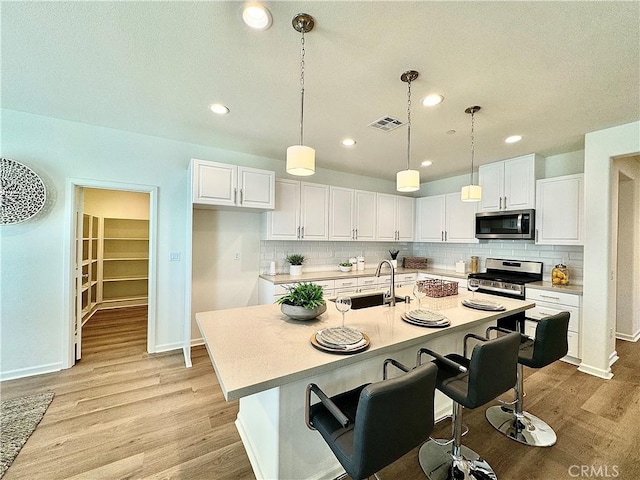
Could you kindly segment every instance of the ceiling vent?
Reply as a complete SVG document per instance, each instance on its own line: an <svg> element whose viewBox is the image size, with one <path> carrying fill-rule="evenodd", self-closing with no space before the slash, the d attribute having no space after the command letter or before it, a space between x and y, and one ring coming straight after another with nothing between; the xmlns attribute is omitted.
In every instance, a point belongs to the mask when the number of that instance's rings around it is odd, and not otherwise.
<svg viewBox="0 0 640 480"><path fill-rule="evenodd" d="M389 132L403 125L402 121L396 118L389 116L384 116L368 125L370 127L380 130L384 132Z"/></svg>

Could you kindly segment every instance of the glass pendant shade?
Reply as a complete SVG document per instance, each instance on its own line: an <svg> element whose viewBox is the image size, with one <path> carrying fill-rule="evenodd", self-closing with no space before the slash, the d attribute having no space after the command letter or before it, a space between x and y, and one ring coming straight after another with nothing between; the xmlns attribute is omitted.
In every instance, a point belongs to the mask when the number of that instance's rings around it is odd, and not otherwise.
<svg viewBox="0 0 640 480"><path fill-rule="evenodd" d="M310 147L302 145L294 145L287 148L286 161L286 173L297 176L309 176L314 174L315 170L315 150Z"/></svg>
<svg viewBox="0 0 640 480"><path fill-rule="evenodd" d="M473 202L480 201L482 194L482 190L481 186L470 184L472 185L463 186L461 192L461 200L467 202Z"/></svg>
<svg viewBox="0 0 640 480"><path fill-rule="evenodd" d="M407 169L402 171L397 172L396 180L397 182L397 191L402 192L411 192L416 191L420 189L420 176L419 171Z"/></svg>

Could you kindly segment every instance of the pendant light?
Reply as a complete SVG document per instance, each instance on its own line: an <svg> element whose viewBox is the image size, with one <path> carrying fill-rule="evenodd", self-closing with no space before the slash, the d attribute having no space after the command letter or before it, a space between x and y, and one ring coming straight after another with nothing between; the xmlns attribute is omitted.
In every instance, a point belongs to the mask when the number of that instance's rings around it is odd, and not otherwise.
<svg viewBox="0 0 640 480"><path fill-rule="evenodd" d="M397 172L396 179L397 185L396 187L398 192L412 192L420 189L420 176L419 171L410 169L411 130L411 82L419 77L418 71L410 70L403 73L400 78L404 82L408 83L408 92L407 96L408 100L407 115L408 119L407 140L407 169Z"/></svg>
<svg viewBox="0 0 640 480"><path fill-rule="evenodd" d="M300 77L301 93L300 128L300 144L291 146L287 148L286 163L286 173L297 176L307 176L315 174L315 149L304 145L303 139L304 119L304 94L305 38L305 34L311 31L314 26L314 19L310 15L303 13L299 13L293 18L292 23L293 28L301 34L301 73Z"/></svg>
<svg viewBox="0 0 640 480"><path fill-rule="evenodd" d="M479 106L471 106L464 111L466 113L471 115L471 162L470 181L469 185L463 186L461 192L461 200L467 202L476 202L481 200L482 192L481 186L477 185L474 185L473 180L474 154L474 114L482 108Z"/></svg>

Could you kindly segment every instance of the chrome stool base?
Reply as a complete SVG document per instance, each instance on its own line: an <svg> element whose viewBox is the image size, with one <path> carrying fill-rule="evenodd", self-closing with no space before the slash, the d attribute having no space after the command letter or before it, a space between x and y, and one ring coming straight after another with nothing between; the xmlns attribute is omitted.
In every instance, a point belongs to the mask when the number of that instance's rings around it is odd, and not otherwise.
<svg viewBox="0 0 640 480"><path fill-rule="evenodd" d="M479 457L479 455L472 450L464 446L460 446L461 457L455 459L452 453L452 444L441 446L430 440L421 447L419 453L419 461L422 469L429 480L497 480L495 473L486 461ZM437 440L444 442L445 440Z"/></svg>
<svg viewBox="0 0 640 480"><path fill-rule="evenodd" d="M552 428L545 422L537 417L527 412L523 412L522 416L518 418L513 410L505 407L497 406L492 406L486 410L486 417L490 424L499 431L508 437L525 445L541 447L548 447L554 445L557 439L556 435Z"/></svg>

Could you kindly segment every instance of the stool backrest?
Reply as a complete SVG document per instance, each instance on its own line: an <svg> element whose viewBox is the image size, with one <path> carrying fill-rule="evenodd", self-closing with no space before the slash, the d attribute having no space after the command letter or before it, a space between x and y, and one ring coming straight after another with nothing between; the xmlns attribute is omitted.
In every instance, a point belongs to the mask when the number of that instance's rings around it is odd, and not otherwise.
<svg viewBox="0 0 640 480"><path fill-rule="evenodd" d="M434 393L437 370L435 365L429 363L418 367L401 376L370 384L361 392L354 427L354 458L359 465L357 478L366 478L398 459L426 440L432 432L434 423Z"/></svg>
<svg viewBox="0 0 640 480"><path fill-rule="evenodd" d="M536 330L531 367L536 368L541 368L558 360L567 354L568 350L567 334L570 316L569 312L564 311L552 316L546 317L539 321Z"/></svg>
<svg viewBox="0 0 640 480"><path fill-rule="evenodd" d="M468 403L467 408L476 408L492 400L512 388L516 383L517 362L521 336L517 331L503 336L477 344L474 348L471 355L468 372Z"/></svg>

